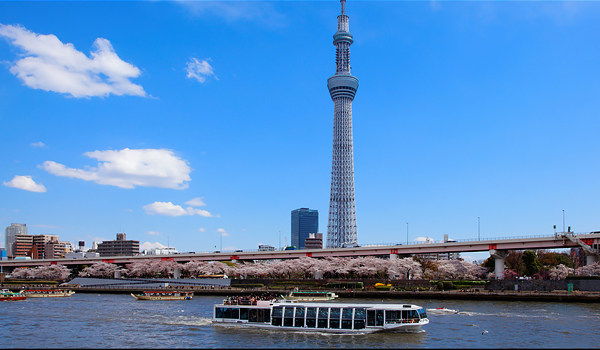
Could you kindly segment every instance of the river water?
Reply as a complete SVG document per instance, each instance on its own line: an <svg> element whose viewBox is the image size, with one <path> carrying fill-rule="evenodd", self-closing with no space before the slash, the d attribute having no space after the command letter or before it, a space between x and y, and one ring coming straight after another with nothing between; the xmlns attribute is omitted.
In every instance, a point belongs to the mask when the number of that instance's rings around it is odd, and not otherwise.
<svg viewBox="0 0 600 350"><path fill-rule="evenodd" d="M409 302L427 308L443 307L460 310L458 314L444 315L429 314L430 324L424 327L424 332L404 334L388 333L353 335L342 335L231 328L211 325L213 304L223 301L221 296L197 296L188 301L137 301L132 296L123 294L95 294L79 293L67 298L34 298L18 302L4 302L0 304L0 348L289 348L600 348L600 304L484 301L434 300L382 300L391 303ZM339 299L340 302L381 303L382 299Z"/></svg>

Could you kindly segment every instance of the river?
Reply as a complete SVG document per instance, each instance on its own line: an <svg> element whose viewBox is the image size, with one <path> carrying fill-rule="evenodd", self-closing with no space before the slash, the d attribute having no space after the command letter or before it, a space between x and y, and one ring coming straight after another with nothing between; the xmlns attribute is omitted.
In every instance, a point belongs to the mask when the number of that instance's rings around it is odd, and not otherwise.
<svg viewBox="0 0 600 350"><path fill-rule="evenodd" d="M117 294L93 294L79 293L67 298L31 298L25 301L0 303L0 318L3 324L0 328L1 348L289 348L600 348L600 304L441 300L404 300L428 308L444 307L459 310L459 314L443 315L429 314L430 322L421 333L405 334L386 333L382 334L344 335L230 328L211 325L213 304L222 302L223 296L197 296L188 301L137 301L131 295ZM338 302L377 303L382 299L342 299ZM396 300L382 300L391 303L403 302Z"/></svg>

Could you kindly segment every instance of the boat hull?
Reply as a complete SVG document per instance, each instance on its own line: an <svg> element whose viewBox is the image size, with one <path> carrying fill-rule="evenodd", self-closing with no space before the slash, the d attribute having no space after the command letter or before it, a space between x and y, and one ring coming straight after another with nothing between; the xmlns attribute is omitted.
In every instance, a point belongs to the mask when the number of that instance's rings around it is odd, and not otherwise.
<svg viewBox="0 0 600 350"><path fill-rule="evenodd" d="M0 296L0 301L19 301L26 300L26 296L7 296L9 297L2 296L1 298Z"/></svg>
<svg viewBox="0 0 600 350"><path fill-rule="evenodd" d="M213 325L225 327L236 328L261 329L266 330L276 330L298 332L314 332L321 333L344 334L359 334L382 333L417 333L422 331L422 326L429 324L428 320L417 323L403 324L395 326L383 327L368 327L360 329L343 329L321 328L297 327L274 326L269 323L259 324L261 323L253 323L218 321L213 320Z"/></svg>

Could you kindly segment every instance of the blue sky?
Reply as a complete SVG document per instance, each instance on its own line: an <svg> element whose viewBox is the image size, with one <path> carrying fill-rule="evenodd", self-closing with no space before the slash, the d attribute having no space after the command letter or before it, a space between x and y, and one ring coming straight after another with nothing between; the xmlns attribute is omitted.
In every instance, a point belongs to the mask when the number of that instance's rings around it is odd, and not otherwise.
<svg viewBox="0 0 600 350"><path fill-rule="evenodd" d="M331 164L333 108L325 83L335 70L335 48L332 43L340 1L123 2L0 2L0 119L3 131L0 141L0 223L26 223L30 234L55 234L69 242L113 240L119 231L149 247L168 244L182 251L209 251L223 249L257 249L258 244L280 245L290 240L290 212L303 206L320 211L320 231L326 234ZM478 237L478 216L482 238L553 234L553 225L562 230L563 216L576 233L599 230L598 200L600 196L597 131L600 125L599 2L349 1L346 7L354 40L351 63L360 86L353 104L356 205L359 244L407 242L407 222L410 242L418 237L466 239Z"/></svg>

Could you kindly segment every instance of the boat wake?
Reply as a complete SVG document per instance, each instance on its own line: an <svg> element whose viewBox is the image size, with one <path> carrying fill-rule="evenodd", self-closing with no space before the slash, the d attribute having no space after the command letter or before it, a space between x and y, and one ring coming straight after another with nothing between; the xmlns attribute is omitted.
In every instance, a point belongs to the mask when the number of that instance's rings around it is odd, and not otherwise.
<svg viewBox="0 0 600 350"><path fill-rule="evenodd" d="M432 314L440 315L451 314L458 314L459 312L459 311L454 309L440 308L436 308L434 309L426 309L427 313Z"/></svg>
<svg viewBox="0 0 600 350"><path fill-rule="evenodd" d="M212 318L206 317L184 316L180 316L173 319L168 319L163 322L163 324L170 325L174 325L195 326L204 326L212 324Z"/></svg>

